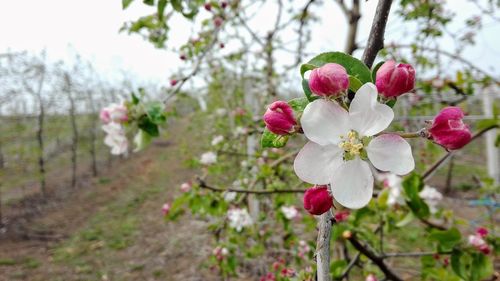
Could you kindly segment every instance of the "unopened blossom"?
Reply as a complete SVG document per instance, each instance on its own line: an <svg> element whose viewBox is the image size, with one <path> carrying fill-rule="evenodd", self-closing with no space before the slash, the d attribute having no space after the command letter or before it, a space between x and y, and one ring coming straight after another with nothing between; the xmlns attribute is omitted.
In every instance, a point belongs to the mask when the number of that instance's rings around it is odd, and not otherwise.
<svg viewBox="0 0 500 281"><path fill-rule="evenodd" d="M217 154L213 152L209 151L210 152L206 152L201 155L200 162L201 164L208 165L213 164L217 162Z"/></svg>
<svg viewBox="0 0 500 281"><path fill-rule="evenodd" d="M229 221L229 226L235 229L235 230L239 232L245 227L250 226L253 224L253 220L246 209L233 208L235 209L230 209L227 214Z"/></svg>
<svg viewBox="0 0 500 281"><path fill-rule="evenodd" d="M105 131L106 135L104 139L104 143L111 148L111 154L116 155L127 154L129 142L125 134L125 131L122 125L114 122L110 122L110 123L103 125L102 128Z"/></svg>
<svg viewBox="0 0 500 281"><path fill-rule="evenodd" d="M170 84L171 86L175 86L178 82L176 79L172 79L171 81L170 79Z"/></svg>
<svg viewBox="0 0 500 281"><path fill-rule="evenodd" d="M283 268L281 271L281 276L286 277L291 277L295 276L295 272L296 273L294 269L292 268Z"/></svg>
<svg viewBox="0 0 500 281"><path fill-rule="evenodd" d="M337 222L343 222L347 220L350 214L351 213L347 210L343 210L335 212L334 217Z"/></svg>
<svg viewBox="0 0 500 281"><path fill-rule="evenodd" d="M283 101L274 101L268 108L263 117L265 123L268 130L276 134L281 135L285 135L289 134L294 131L294 126L297 125L294 114L293 110L287 102Z"/></svg>
<svg viewBox="0 0 500 281"><path fill-rule="evenodd" d="M368 276L367 274L365 281L378 281L378 280L374 274L369 274Z"/></svg>
<svg viewBox="0 0 500 281"><path fill-rule="evenodd" d="M220 27L222 25L223 21L224 20L220 17L215 17L213 21L215 26L218 27Z"/></svg>
<svg viewBox="0 0 500 281"><path fill-rule="evenodd" d="M127 121L128 121L128 112L126 106L122 104L110 104L109 106L102 109L101 108L100 117L101 121L105 124L107 124L111 122L119 123L123 123Z"/></svg>
<svg viewBox="0 0 500 281"><path fill-rule="evenodd" d="M478 229L474 235L470 235L468 238L468 243L479 251L487 255L491 252L490 246L487 243L484 239L486 237L487 233L487 231L485 235L485 232L481 230Z"/></svg>
<svg viewBox="0 0 500 281"><path fill-rule="evenodd" d="M447 107L442 109L434 119L431 126L428 130L429 135L431 140L447 149L452 150L459 149L469 143L472 137L472 135L469 128L463 121L464 114L461 108L457 107Z"/></svg>
<svg viewBox="0 0 500 281"><path fill-rule="evenodd" d="M211 11L212 9L212 7L210 3L206 3L205 2L204 7L207 11Z"/></svg>
<svg viewBox="0 0 500 281"><path fill-rule="evenodd" d="M379 180L381 180L383 184L384 188L388 188L389 192L387 202L388 205L391 206L398 204L399 205L403 205L405 202L402 190L403 190L402 183L403 179L399 176L391 173L383 173L383 174L379 176Z"/></svg>
<svg viewBox="0 0 500 281"><path fill-rule="evenodd" d="M186 182L184 183L182 183L180 187L181 192L186 193L184 192L188 192L190 191L192 186L191 185L190 183Z"/></svg>
<svg viewBox="0 0 500 281"><path fill-rule="evenodd" d="M301 120L302 129L309 141L298 154L294 163L294 169L299 178L306 182L319 185L330 184L333 197L343 206L353 209L360 208L368 204L372 197L373 191L373 176L368 161L379 170L386 171L401 175L411 172L415 166L410 144L397 134L378 134L388 127L394 117L393 110L388 106L377 101L378 94L375 85L368 83L362 86L355 95L347 111L336 102L323 99L318 99L308 104L304 110Z"/></svg>
<svg viewBox="0 0 500 281"><path fill-rule="evenodd" d="M237 193L238 192L231 192L225 191L223 195L224 201L229 203L230 202L234 201L236 199Z"/></svg>
<svg viewBox="0 0 500 281"><path fill-rule="evenodd" d="M212 139L211 144L213 146L215 146L222 142L224 140L224 136L220 135L216 136Z"/></svg>
<svg viewBox="0 0 500 281"><path fill-rule="evenodd" d="M349 86L349 77L345 68L341 65L334 63L328 63L320 67L313 69L309 77L309 87L312 93L321 96L335 96L347 90Z"/></svg>
<svg viewBox="0 0 500 281"><path fill-rule="evenodd" d="M316 215L320 215L328 211L332 207L333 203L333 199L328 190L327 186L323 185L324 186L319 186L310 188L305 191L303 200L303 204L304 208L311 214Z"/></svg>
<svg viewBox="0 0 500 281"><path fill-rule="evenodd" d="M410 91L414 88L415 84L415 69L411 65L407 64L398 64L393 60L389 60L382 65L378 70L376 74L376 86L380 94L388 98L391 97L396 97L406 93Z"/></svg>
<svg viewBox="0 0 500 281"><path fill-rule="evenodd" d="M476 234L477 234L482 237L483 237L483 238L487 236L489 232L488 231L487 229L483 227L480 227L476 229Z"/></svg>
<svg viewBox="0 0 500 281"><path fill-rule="evenodd" d="M217 247L213 249L212 253L216 258L218 260L223 260L229 253L228 249L224 247L218 246Z"/></svg>
<svg viewBox="0 0 500 281"><path fill-rule="evenodd" d="M283 214L284 215L286 219L291 220L297 217L299 214L298 209L293 206L282 206L280 209Z"/></svg>
<svg viewBox="0 0 500 281"><path fill-rule="evenodd" d="M260 278L259 281L276 281L276 278L274 273L268 272L270 273L268 273Z"/></svg>
<svg viewBox="0 0 500 281"><path fill-rule="evenodd" d="M436 188L425 185L423 189L419 192L419 195L429 207L431 213L436 213L438 208L437 208L440 202L443 198L443 196Z"/></svg>
<svg viewBox="0 0 500 281"><path fill-rule="evenodd" d="M171 207L169 203L165 203L164 205L163 203L162 210L161 208L162 213L164 216L168 215L169 212Z"/></svg>
<svg viewBox="0 0 500 281"><path fill-rule="evenodd" d="M306 254L310 252L311 249L310 248L306 241L302 240L300 240L299 243L298 252L297 254L299 258L304 258Z"/></svg>

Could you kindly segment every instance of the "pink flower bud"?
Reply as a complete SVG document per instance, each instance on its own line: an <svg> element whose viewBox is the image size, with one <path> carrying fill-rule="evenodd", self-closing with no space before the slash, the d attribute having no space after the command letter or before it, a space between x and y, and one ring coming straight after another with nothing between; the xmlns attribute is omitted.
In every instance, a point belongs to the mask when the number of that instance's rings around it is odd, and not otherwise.
<svg viewBox="0 0 500 281"><path fill-rule="evenodd" d="M348 89L349 85L349 78L345 68L339 64L333 63L328 63L320 67L312 70L309 79L309 87L312 93L321 96L335 96Z"/></svg>
<svg viewBox="0 0 500 281"><path fill-rule="evenodd" d="M164 216L168 215L169 212L171 207L170 208L170 204L166 203L162 206L162 209L161 210Z"/></svg>
<svg viewBox="0 0 500 281"><path fill-rule="evenodd" d="M382 65L378 70L376 74L376 87L380 94L386 97L396 97L401 95L410 91L414 88L415 84L415 69L411 65L407 64L396 64L396 62L392 60L389 60Z"/></svg>
<svg viewBox="0 0 500 281"><path fill-rule="evenodd" d="M219 46L222 50L225 46L225 44L224 43L220 43Z"/></svg>
<svg viewBox="0 0 500 281"><path fill-rule="evenodd" d="M186 55L182 54L181 54L179 58L182 60L186 60L187 59Z"/></svg>
<svg viewBox="0 0 500 281"><path fill-rule="evenodd" d="M304 208L310 213L314 215L320 215L326 212L331 208L333 204L333 200L332 196L328 192L327 186L323 185L323 186L312 187L305 192L303 200Z"/></svg>
<svg viewBox="0 0 500 281"><path fill-rule="evenodd" d="M434 119L431 127L428 131L432 140L438 144L448 149L452 150L461 148L471 141L471 133L469 127L463 123L462 119L464 115L463 111L458 107L445 107Z"/></svg>
<svg viewBox="0 0 500 281"><path fill-rule="evenodd" d="M483 238L487 236L488 235L488 231L487 229L483 227L480 227L476 229L476 234L477 234Z"/></svg>
<svg viewBox="0 0 500 281"><path fill-rule="evenodd" d="M342 222L347 220L350 214L351 213L347 210L342 210L344 211L339 211L335 213L334 217L337 222Z"/></svg>
<svg viewBox="0 0 500 281"><path fill-rule="evenodd" d="M375 275L371 274L369 274L366 278L365 280L368 281L378 281L378 280Z"/></svg>
<svg viewBox="0 0 500 281"><path fill-rule="evenodd" d="M268 108L266 112L263 117L263 119L269 131L279 135L287 135L293 131L294 127L297 123L292 109L288 103L281 101L274 101Z"/></svg>
<svg viewBox="0 0 500 281"><path fill-rule="evenodd" d="M102 108L100 112L100 117L101 121L105 124L107 124L111 122L111 118L110 113L108 108Z"/></svg>
<svg viewBox="0 0 500 281"><path fill-rule="evenodd" d="M190 191L191 187L191 184L187 182L186 182L182 184L180 188L183 193Z"/></svg>
<svg viewBox="0 0 500 281"><path fill-rule="evenodd" d="M221 1L221 3L220 4L223 9L225 9L228 5L229 4L225 1Z"/></svg>
<svg viewBox="0 0 500 281"><path fill-rule="evenodd" d="M171 81L170 79L170 84L171 86L175 86L178 82L176 79L172 79Z"/></svg>
<svg viewBox="0 0 500 281"><path fill-rule="evenodd" d="M220 17L215 17L213 21L215 26L218 27L220 27L222 25L223 21L224 20Z"/></svg>
<svg viewBox="0 0 500 281"><path fill-rule="evenodd" d="M211 11L212 7L210 3L205 3L204 6L205 10L210 11Z"/></svg>

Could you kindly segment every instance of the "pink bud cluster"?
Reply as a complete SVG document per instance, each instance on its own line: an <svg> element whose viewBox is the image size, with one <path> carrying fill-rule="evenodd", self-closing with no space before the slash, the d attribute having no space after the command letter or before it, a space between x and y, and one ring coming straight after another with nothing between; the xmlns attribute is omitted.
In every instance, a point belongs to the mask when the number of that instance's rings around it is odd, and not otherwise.
<svg viewBox="0 0 500 281"><path fill-rule="evenodd" d="M469 127L463 123L464 112L458 107L447 107L442 110L439 113L434 119L428 131L429 133L429 138L438 144L450 150L460 149L468 143L469 143L472 137Z"/></svg>
<svg viewBox="0 0 500 281"><path fill-rule="evenodd" d="M333 205L333 199L328 190L327 185L323 185L319 186L310 188L306 191L304 195L303 202L304 207L310 214L315 215L320 215L328 211Z"/></svg>
<svg viewBox="0 0 500 281"><path fill-rule="evenodd" d="M468 237L468 243L479 251L486 255L488 255L491 251L490 247L484 239L485 239L488 234L488 230L485 228L481 227L477 229L475 234Z"/></svg>
<svg viewBox="0 0 500 281"><path fill-rule="evenodd" d="M180 187L181 192L185 193L190 191L192 187L191 183L187 182L183 183L182 183Z"/></svg>
<svg viewBox="0 0 500 281"><path fill-rule="evenodd" d="M374 274L370 274L368 275L367 275L365 280L368 281L378 281L378 280Z"/></svg>
<svg viewBox="0 0 500 281"><path fill-rule="evenodd" d="M351 213L347 210L343 210L341 211L337 211L334 216L336 222L343 222L347 220L350 214Z"/></svg>
<svg viewBox="0 0 500 281"><path fill-rule="evenodd" d="M378 70L376 74L376 86L379 93L383 96L387 98L397 97L412 90L415 85L415 69L411 65L407 64L398 64L393 60L389 60L382 65Z"/></svg>
<svg viewBox="0 0 500 281"><path fill-rule="evenodd" d="M225 258L229 255L229 252L227 248L219 246L217 246L217 247L213 249L212 253L216 258L219 261L223 260Z"/></svg>
<svg viewBox="0 0 500 281"><path fill-rule="evenodd" d="M294 130L294 126L297 125L294 114L293 110L287 102L281 101L274 101L268 108L266 112L263 117L265 123L268 130L276 134L281 135L286 135L292 133Z"/></svg>
<svg viewBox="0 0 500 281"><path fill-rule="evenodd" d="M170 211L171 207L169 203L165 203L165 205L164 203L161 210L163 215L166 216L167 216Z"/></svg>
<svg viewBox="0 0 500 281"><path fill-rule="evenodd" d="M310 248L306 241L300 239L298 247L298 251L297 256L302 259L309 253L311 249Z"/></svg>

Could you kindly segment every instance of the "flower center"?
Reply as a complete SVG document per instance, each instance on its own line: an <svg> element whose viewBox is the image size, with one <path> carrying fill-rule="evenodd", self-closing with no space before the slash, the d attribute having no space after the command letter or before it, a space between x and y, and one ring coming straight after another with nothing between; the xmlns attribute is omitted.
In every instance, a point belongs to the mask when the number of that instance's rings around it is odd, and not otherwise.
<svg viewBox="0 0 500 281"><path fill-rule="evenodd" d="M340 136L341 140L339 147L344 150L344 160L353 160L356 156L360 156L362 158L366 158L366 152L364 149L365 145L367 144L368 138L360 138L358 133L352 130L348 132L347 136Z"/></svg>

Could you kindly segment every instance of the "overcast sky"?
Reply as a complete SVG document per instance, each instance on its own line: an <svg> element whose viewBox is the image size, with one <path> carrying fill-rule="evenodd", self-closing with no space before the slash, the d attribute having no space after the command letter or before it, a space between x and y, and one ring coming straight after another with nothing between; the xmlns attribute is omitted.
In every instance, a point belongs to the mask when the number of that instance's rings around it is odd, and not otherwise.
<svg viewBox="0 0 500 281"><path fill-rule="evenodd" d="M125 70L140 80L166 83L171 72L175 72L182 62L178 58L178 54L156 49L149 43L138 36L118 32L123 22L151 13L151 8L144 5L137 0L125 11L121 10L121 0L26 0L22 1L0 0L0 52L26 50L39 52L45 47L50 58L54 60L71 58L74 53L78 53L85 59L92 61L98 71L104 75L111 78L120 76L121 70ZM346 26L344 17L332 1L324 1L328 3L324 8L315 10L325 20L314 29L312 41L308 44L309 51L316 52L343 50ZM485 27L478 37L478 45L466 53L467 58L479 66L483 65L493 73L497 73L500 54L500 27L496 22L485 18ZM169 46L178 46L189 38L191 31L189 24L177 18L172 24ZM363 2L363 11L358 41L363 42L367 37L376 1ZM388 41L397 40L412 28L403 30L396 17L391 16L386 37ZM464 0L453 0L453 8L457 14L456 18L464 20L474 8ZM267 14L263 12L260 20L265 21L275 16L270 8Z"/></svg>

